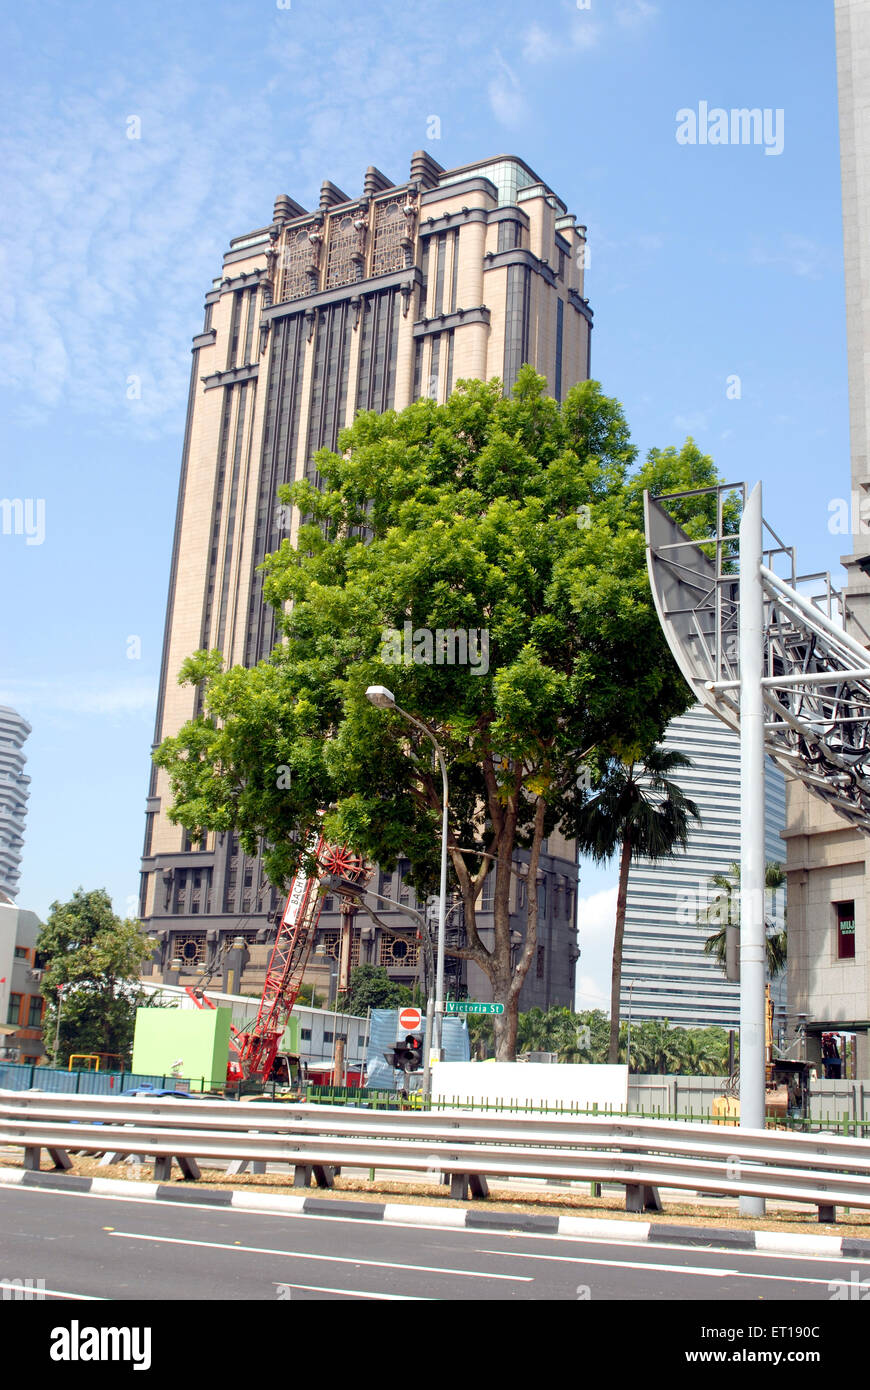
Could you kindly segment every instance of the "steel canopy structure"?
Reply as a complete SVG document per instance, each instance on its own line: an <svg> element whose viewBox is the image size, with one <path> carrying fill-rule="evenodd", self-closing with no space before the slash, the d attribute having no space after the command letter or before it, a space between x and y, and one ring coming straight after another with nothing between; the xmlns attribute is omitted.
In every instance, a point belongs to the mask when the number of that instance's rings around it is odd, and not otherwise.
<svg viewBox="0 0 870 1390"><path fill-rule="evenodd" d="M740 793L741 845L740 930L740 1126L746 1130L765 1128L765 983L766 979L764 817L765 754L863 831L870 831L870 652L845 630L847 621L870 642L827 575L797 576L795 554L763 520L760 482L749 492L744 484L719 486L654 498L644 494L649 578L658 614L668 645L697 700L740 734ZM705 496L716 500L712 534L690 537L673 514L686 516L685 502ZM763 1215L764 1198L740 1196L743 1215ZM741 502L738 532L735 516Z"/></svg>
<svg viewBox="0 0 870 1390"><path fill-rule="evenodd" d="M845 630L846 620L870 646L870 638L847 607L845 595L833 586L829 574L797 575L794 547L787 547L765 521L760 576L763 604L763 654L764 750L789 777L796 777L855 826L870 833L870 651ZM738 496L746 507L747 485L739 483L654 498L645 493L645 520L649 579L658 615L674 658L697 700L735 731L740 731L740 535L726 532L726 498ZM716 523L713 534L691 539L672 514L684 500L715 493Z"/></svg>

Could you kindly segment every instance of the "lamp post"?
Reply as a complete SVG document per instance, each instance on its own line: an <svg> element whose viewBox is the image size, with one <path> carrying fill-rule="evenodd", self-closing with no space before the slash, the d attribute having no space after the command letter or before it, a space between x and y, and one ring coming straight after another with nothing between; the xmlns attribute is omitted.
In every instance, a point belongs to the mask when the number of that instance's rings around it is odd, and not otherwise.
<svg viewBox="0 0 870 1390"><path fill-rule="evenodd" d="M56 1027L54 1047L54 1065L57 1066L57 1061L59 1046L59 1040L61 1017L61 1013L62 997L64 988L64 984L59 984L57 991L57 1006Z"/></svg>
<svg viewBox="0 0 870 1390"><path fill-rule="evenodd" d="M448 811L448 784L446 766L442 750L434 736L426 726L396 704L394 695L385 686L370 686L365 695L377 708L394 710L428 737L435 749L442 776L443 797L442 808L442 831L439 909L435 996L434 1041L427 1008L427 1068L431 1048L439 1060L441 1055L444 1006L444 972L446 905Z"/></svg>
<svg viewBox="0 0 870 1390"><path fill-rule="evenodd" d="M627 1027L627 1041L626 1060L629 1073L631 1064L630 1059L631 1028L632 993L634 985L633 979L629 984L628 1014Z"/></svg>

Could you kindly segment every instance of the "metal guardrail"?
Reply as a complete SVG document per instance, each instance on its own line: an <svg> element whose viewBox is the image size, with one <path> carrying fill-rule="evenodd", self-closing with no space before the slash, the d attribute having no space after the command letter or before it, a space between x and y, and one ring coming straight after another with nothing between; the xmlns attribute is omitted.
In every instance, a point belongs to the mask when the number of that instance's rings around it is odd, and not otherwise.
<svg viewBox="0 0 870 1390"><path fill-rule="evenodd" d="M658 1186L730 1195L751 1195L816 1204L821 1220L834 1220L835 1206L870 1207L870 1149L864 1140L610 1116L532 1116L503 1113L365 1111L319 1105L231 1104L213 1101L44 1095L0 1092L0 1143L24 1148L26 1167L39 1167L42 1148L47 1148L57 1168L71 1166L67 1150L154 1156L156 1178L167 1179L174 1157L188 1178L200 1176L196 1159L229 1161L236 1170L251 1162L262 1172L267 1162L292 1165L295 1185L331 1186L333 1174L340 1166L407 1170L449 1178L452 1195L486 1195L486 1177L517 1176L624 1184L628 1210L658 1205Z"/></svg>

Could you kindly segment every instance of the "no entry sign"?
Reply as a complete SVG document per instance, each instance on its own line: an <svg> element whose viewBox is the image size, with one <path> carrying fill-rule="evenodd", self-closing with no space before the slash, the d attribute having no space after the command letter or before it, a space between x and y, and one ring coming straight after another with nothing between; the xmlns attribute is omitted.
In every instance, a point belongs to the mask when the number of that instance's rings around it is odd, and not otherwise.
<svg viewBox="0 0 870 1390"><path fill-rule="evenodd" d="M401 1008L399 1015L399 1022L400 1028L406 1031L413 1031L420 1028L422 1020L422 1014L418 1008Z"/></svg>

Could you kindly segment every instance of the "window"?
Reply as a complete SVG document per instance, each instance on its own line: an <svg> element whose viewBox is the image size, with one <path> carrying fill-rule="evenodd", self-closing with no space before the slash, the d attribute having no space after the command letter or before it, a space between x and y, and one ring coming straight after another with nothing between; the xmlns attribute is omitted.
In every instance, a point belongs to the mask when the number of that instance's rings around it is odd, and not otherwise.
<svg viewBox="0 0 870 1390"><path fill-rule="evenodd" d="M563 340L564 310L564 302L559 298L557 305L556 343L555 356L554 387L554 398L561 403L562 395L561 385L562 379Z"/></svg>
<svg viewBox="0 0 870 1390"><path fill-rule="evenodd" d="M537 946L536 971L536 977L539 981L544 979L545 955L545 946Z"/></svg>
<svg viewBox="0 0 870 1390"><path fill-rule="evenodd" d="M41 1025L43 1013L43 1000L41 996L29 996L28 1028L36 1028Z"/></svg>
<svg viewBox="0 0 870 1390"><path fill-rule="evenodd" d="M498 223L498 236L497 251L502 252L520 247L522 243L522 230L519 221L512 219L504 219Z"/></svg>
<svg viewBox="0 0 870 1390"><path fill-rule="evenodd" d="M495 883L495 870L490 870L484 882L482 892L480 907L482 912L487 912L492 911L493 907Z"/></svg>
<svg viewBox="0 0 870 1390"><path fill-rule="evenodd" d="M855 959L855 920L854 901L834 903L837 923L837 959Z"/></svg>
<svg viewBox="0 0 870 1390"><path fill-rule="evenodd" d="M10 994L7 1024L16 1026L19 1024L21 1007L23 996L22 994Z"/></svg>
<svg viewBox="0 0 870 1390"><path fill-rule="evenodd" d="M521 367L528 359L530 298L530 269L526 266L512 265L508 267L504 348L504 366L503 377L505 394L509 395Z"/></svg>
<svg viewBox="0 0 870 1390"><path fill-rule="evenodd" d="M27 948L19 946L14 947L14 954L16 959L22 959L27 960L29 957L29 953Z"/></svg>
<svg viewBox="0 0 870 1390"><path fill-rule="evenodd" d="M311 1037L311 1029L300 1029L300 1039L303 1041L310 1041Z"/></svg>
<svg viewBox="0 0 870 1390"><path fill-rule="evenodd" d="M333 1031L324 1031L323 1038L324 1043L332 1043L334 1040L334 1035Z"/></svg>

